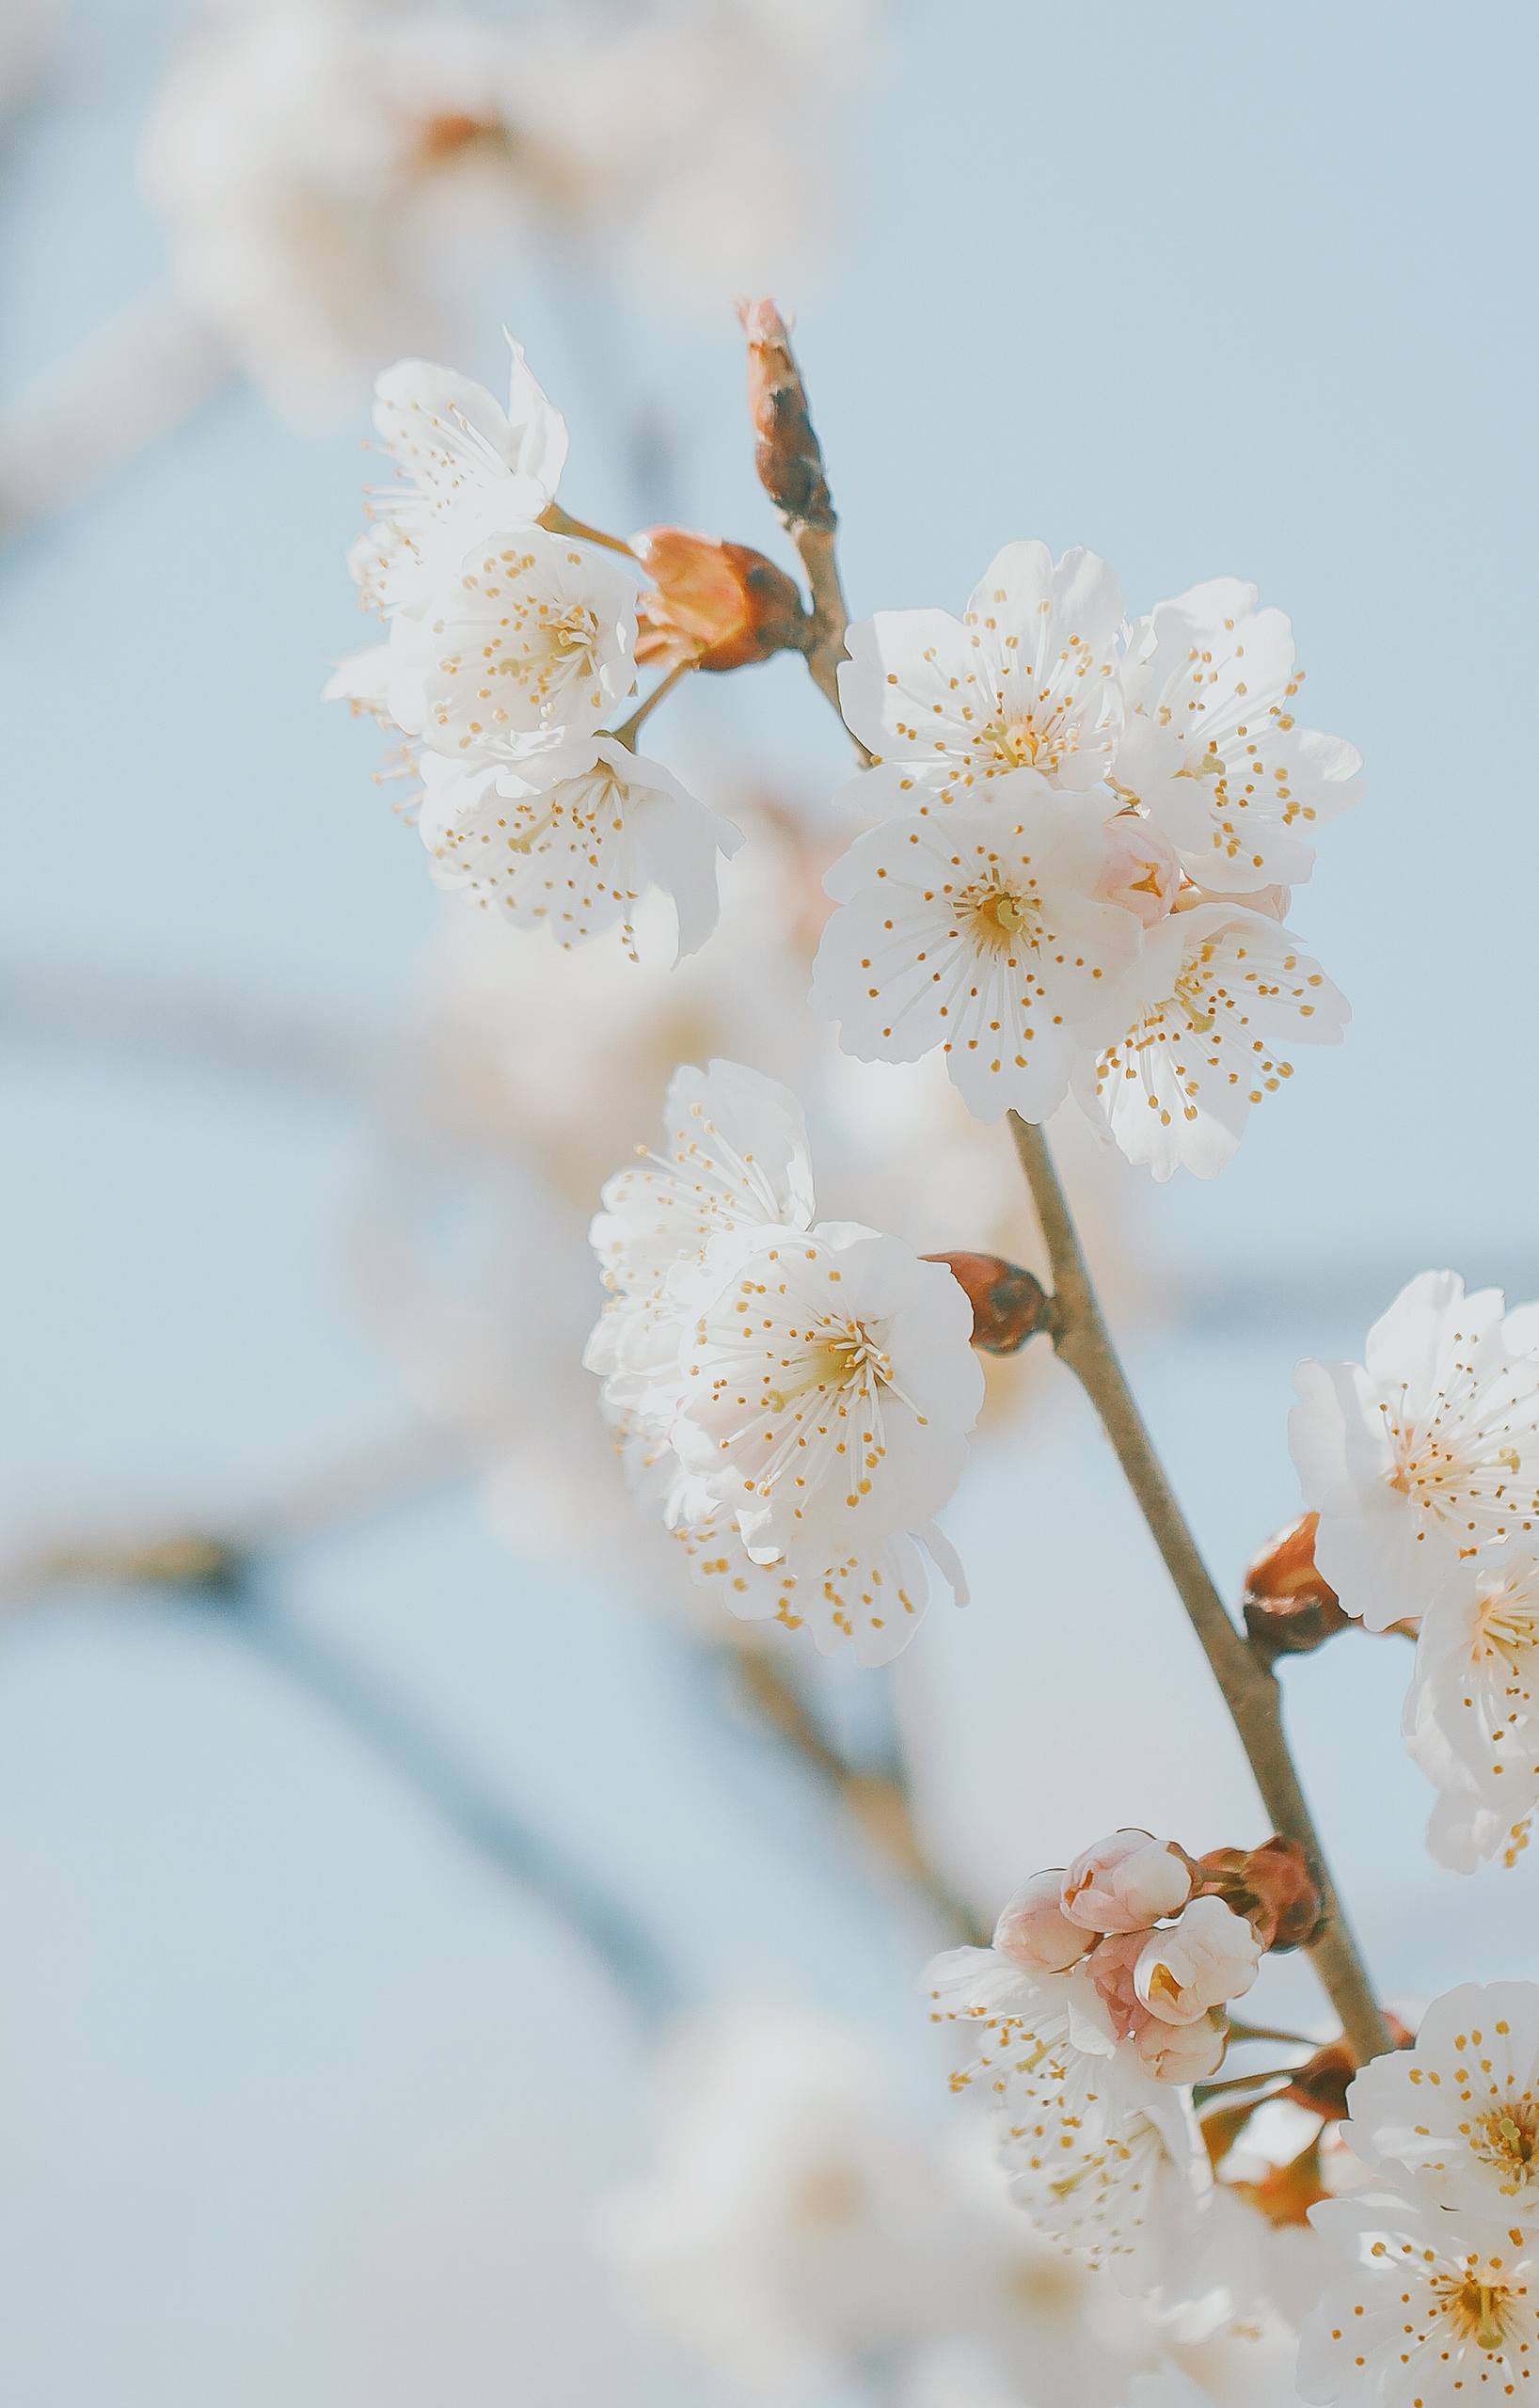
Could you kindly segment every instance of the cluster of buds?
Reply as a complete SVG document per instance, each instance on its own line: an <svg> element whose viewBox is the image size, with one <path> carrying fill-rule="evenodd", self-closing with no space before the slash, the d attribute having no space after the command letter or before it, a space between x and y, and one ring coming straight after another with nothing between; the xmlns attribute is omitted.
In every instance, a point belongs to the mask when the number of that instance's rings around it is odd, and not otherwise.
<svg viewBox="0 0 1539 2408"><path fill-rule="evenodd" d="M1153 2077L1175 2084L1209 2080L1222 2063L1229 2038L1228 2004L1250 1989L1266 1949L1297 1945L1310 1934L1320 1909L1300 1853L1292 1843L1277 1840L1253 1851L1225 1850L1201 1861L1141 1830L1122 1830L1082 1853L1068 1868L1040 1871L1011 1899L999 1920L992 1943L1000 1955L1035 1976L1064 1981L1071 2040L1088 2052L1108 2054L1127 2044Z"/></svg>

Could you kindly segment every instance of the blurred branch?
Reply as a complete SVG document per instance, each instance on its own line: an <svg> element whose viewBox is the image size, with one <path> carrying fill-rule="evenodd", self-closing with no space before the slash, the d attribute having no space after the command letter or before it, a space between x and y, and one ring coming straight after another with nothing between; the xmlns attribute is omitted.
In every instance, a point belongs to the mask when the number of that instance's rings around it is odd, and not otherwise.
<svg viewBox="0 0 1539 2408"><path fill-rule="evenodd" d="M102 325L0 417L0 540L8 540L34 522L55 515L94 492L115 472L184 420L231 378L233 366L219 338L167 291L145 294Z"/></svg>
<svg viewBox="0 0 1539 2408"><path fill-rule="evenodd" d="M19 1608L71 1582L103 1582L120 1588L169 1590L218 1614L226 1629L340 1722L420 1795L483 1860L580 1937L650 2028L673 2009L677 1988L659 1950L637 1917L498 1795L415 1710L371 1670L260 1595L261 1576L278 1557L419 1503L464 1476L463 1450L446 1432L420 1426L369 1446L259 1500L217 1528L39 1543L0 1571L0 1603Z"/></svg>

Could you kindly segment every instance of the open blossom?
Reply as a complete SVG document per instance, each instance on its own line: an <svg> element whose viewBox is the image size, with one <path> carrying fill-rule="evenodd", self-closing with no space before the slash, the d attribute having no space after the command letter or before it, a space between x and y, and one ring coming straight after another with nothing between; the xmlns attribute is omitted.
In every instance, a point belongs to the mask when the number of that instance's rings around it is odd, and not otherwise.
<svg viewBox="0 0 1539 2408"><path fill-rule="evenodd" d="M1439 1861L1460 1871L1508 1849L1539 1805L1539 1556L1526 1548L1495 1547L1462 1560L1428 1600L1418 1639L1415 1668L1404 1724L1409 1751L1442 1793L1429 1830L1429 1845Z"/></svg>
<svg viewBox="0 0 1539 2408"><path fill-rule="evenodd" d="M1305 1361L1298 1368L1289 1437L1306 1504L1319 1513L1315 1561L1346 1610L1376 1631L1419 1613L1464 1557L1508 1541L1531 1544L1539 1535L1539 1360L1527 1322L1509 1315L1499 1290L1468 1294L1455 1274L1429 1272L1411 1281L1369 1334L1365 1364Z"/></svg>
<svg viewBox="0 0 1539 2408"><path fill-rule="evenodd" d="M738 832L684 788L666 768L599 733L513 760L466 763L428 752L420 760L424 793L417 825L440 886L463 889L517 927L545 927L562 945L575 945L619 925L632 943L634 911L643 895L658 888L675 907L678 956L695 952L715 928L718 911L717 863L739 843Z"/></svg>
<svg viewBox="0 0 1539 2408"><path fill-rule="evenodd" d="M1140 1953L1133 1976L1136 1995L1153 2017L1173 2026L1196 2023L1214 2008L1249 1990L1255 1979L1263 1947L1248 1922L1215 1896L1202 1896L1185 1907L1176 1923L1150 1935Z"/></svg>
<svg viewBox="0 0 1539 2408"><path fill-rule="evenodd" d="M1160 605L1132 629L1120 676L1127 718L1113 773L1118 787L1139 798L1198 886L1225 895L1299 882L1310 875L1315 828L1358 800L1360 756L1350 744L1298 725L1293 707L1299 681L1290 621L1277 609L1259 610L1255 586L1219 578Z"/></svg>
<svg viewBox="0 0 1539 2408"><path fill-rule="evenodd" d="M1064 1913L1073 1922L1099 1933L1126 1933L1146 1928L1162 1918L1179 1913L1192 1896L1194 1876L1189 1860L1174 1843L1158 1841L1147 1831L1128 1828L1111 1835L1078 1855L1063 1876L1061 1900Z"/></svg>
<svg viewBox="0 0 1539 2408"><path fill-rule="evenodd" d="M973 2034L976 2052L952 2077L953 2088L975 2088L992 2099L1000 2115L1002 2162L1011 2178L1012 2194L1037 2227L1096 2264L1109 2267L1121 2286L1156 2293L1179 2279L1197 2247L1198 2221L1210 2189L1207 2166L1187 2098L1180 2088L1153 2078L1130 2047L1102 2056L1077 2047L1071 2036L1064 1978L1029 1976L990 1949L960 1949L935 1958L927 1974L934 2020L960 2022Z"/></svg>
<svg viewBox="0 0 1539 2408"><path fill-rule="evenodd" d="M1139 942L1135 916L1101 896L1108 859L1102 812L1084 796L1060 795L1033 768L1014 768L997 778L981 797L929 815L890 818L857 840L825 880L835 904L814 967L814 1006L841 1023L844 1049L862 1059L912 1060L939 1047L963 1101L981 1117L996 1117L1008 1107L1040 1122L1065 1099L1072 1070L1119 1024L1119 989Z"/></svg>
<svg viewBox="0 0 1539 2408"><path fill-rule="evenodd" d="M733 1064L713 1063L707 1072L681 1071L670 1092L667 1149L644 1173L624 1172L609 1184L593 1236L612 1293L585 1357L604 1380L604 1406L636 1487L676 1532L695 1575L743 1618L810 1628L820 1648L850 1641L862 1661L882 1661L904 1645L928 1600L933 1569L960 1595L960 1574L931 1519L958 1480L983 1393L966 1296L944 1265L924 1260L897 1241L855 1224L817 1223L799 1107L783 1086Z"/></svg>
<svg viewBox="0 0 1539 2408"><path fill-rule="evenodd" d="M530 738L568 731L589 732L624 705L633 690L638 582L612 560L536 527L500 529L477 542L433 589L420 620L398 618L391 626L391 645L405 651L420 678L428 707L422 734L439 751L518 756Z"/></svg>
<svg viewBox="0 0 1539 2408"><path fill-rule="evenodd" d="M1356 2260L1350 2272L1334 2275L1303 2332L1298 2377L1301 2397L1325 2408L1457 2408L1477 2397L1496 2400L1525 2397L1539 2355L1539 2271L1531 2242L1520 2235L1483 2236L1406 2196L1366 2193L1330 2200L1310 2210L1310 2220L1337 2258Z"/></svg>
<svg viewBox="0 0 1539 2408"><path fill-rule="evenodd" d="M375 386L374 424L398 473L393 483L374 488L370 498L370 526L353 547L349 562L365 603L388 615L427 601L435 571L453 566L472 546L493 531L533 525L553 502L567 452L567 426L530 371L521 346L510 341L512 366L506 408L484 386L449 368L420 359L402 359L380 375Z"/></svg>
<svg viewBox="0 0 1539 2408"><path fill-rule="evenodd" d="M1056 562L1039 541L1006 545L984 574L960 621L937 609L883 612L849 627L838 688L847 725L880 760L849 791L861 810L912 812L974 796L986 782L1028 767L1055 785L1080 792L1101 784L1110 766L1122 717L1115 664L1123 608L1118 581L1104 562L1086 550L1071 550Z"/></svg>
<svg viewBox="0 0 1539 2408"><path fill-rule="evenodd" d="M1201 1177L1212 1176L1229 1161L1253 1107L1293 1074L1286 1050L1297 1044L1339 1042L1349 1012L1343 997L1289 930L1236 904L1206 899L1174 911L1149 934L1131 977L1125 1030L1076 1075L1076 1093L1092 1118L1103 1122L1123 1153L1165 1180L1182 1165Z"/></svg>
<svg viewBox="0 0 1539 2408"><path fill-rule="evenodd" d="M1515 2226L1532 2229L1539 2246L1539 1984L1510 1981L1459 1987L1437 2000L1422 2020L1414 2048L1385 2052L1357 2073L1348 2094L1349 2119L1343 2133L1354 2153L1385 2180L1414 2189L1462 2234L1481 2221L1493 2226L1498 2248Z"/></svg>
<svg viewBox="0 0 1539 2408"><path fill-rule="evenodd" d="M981 1401L982 1376L971 1347L972 1308L947 1267L919 1259L899 1241L852 1226L806 1234L769 1230L753 1253L738 1257L682 1339L683 1386L673 1441L684 1464L735 1517L750 1552L768 1561L793 1545L815 1544L833 1556L928 1520L952 1493L965 1462L967 1439Z"/></svg>

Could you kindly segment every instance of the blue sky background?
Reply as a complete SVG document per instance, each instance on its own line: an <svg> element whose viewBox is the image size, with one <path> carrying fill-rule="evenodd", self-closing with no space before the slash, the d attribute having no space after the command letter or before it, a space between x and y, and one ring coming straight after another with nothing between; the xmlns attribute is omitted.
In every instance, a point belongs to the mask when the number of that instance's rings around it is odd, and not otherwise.
<svg viewBox="0 0 1539 2408"><path fill-rule="evenodd" d="M1295 1357L1348 1352L1405 1276L1431 1262L1539 1291L1534 1192L1532 214L1527 169L1536 30L1529 8L1081 7L971 0L896 14L885 60L844 116L844 201L825 259L787 279L839 499L853 606L959 603L999 542L1024 533L1105 551L1136 607L1220 571L1250 577L1296 621L1311 718L1362 746L1371 783L1293 911L1357 1011L1342 1052L1306 1063L1217 1183L1131 1188L1124 1233L1172 1315L1136 1365L1151 1417L1224 1580L1294 1500L1283 1426ZM637 2349L585 2254L591 2201L645 2153L644 2060L625 2015L571 1941L499 1890L405 1791L194 1608L81 1596L0 1632L0 2392L33 2408L389 2408L694 2400L674 2366ZM129 1027L71 1034L64 1003L121 978L313 1016L368 1046L392 1043L436 909L415 841L381 810L369 738L316 700L325 662L356 640L339 554L357 519L362 420L303 439L231 390L94 501L0 558L0 667L8 736L0 1059L8 1240L0 1491L16 1532L47 1516L214 1506L396 1422L405 1402L341 1275L363 1132L318 1082L236 1078ZM793 1998L866 2018L910 2082L909 1986L926 1943L749 1737L725 1740L679 1647L581 1578L515 1561L457 1497L282 1563L283 1601L385 1670L656 1920L692 1993ZM1010 1458L981 1465L952 1517L976 1601L927 1625L894 1685L924 1749L940 1844L982 1898L1116 1820L1167 1824L1200 1846L1252 1815L1241 1771L1100 1446L1068 1388ZM177 22L156 0L81 0L55 93L11 138L0 176L0 379L10 395L164 270L161 238L132 190L135 132ZM1300 1751L1376 1965L1405 1994L1539 1965L1532 1870L1460 1884L1420 1852L1425 1797L1394 1735L1407 1657L1351 1641L1290 1678ZM460 364L494 375L506 319L573 423L572 506L602 521L641 515L617 439L643 404L671 423L670 514L767 542L744 435L735 325L627 297L602 382L582 367L595 303L515 262ZM786 761L815 798L842 771L836 731L789 663L679 701L669 752L738 777Z"/></svg>

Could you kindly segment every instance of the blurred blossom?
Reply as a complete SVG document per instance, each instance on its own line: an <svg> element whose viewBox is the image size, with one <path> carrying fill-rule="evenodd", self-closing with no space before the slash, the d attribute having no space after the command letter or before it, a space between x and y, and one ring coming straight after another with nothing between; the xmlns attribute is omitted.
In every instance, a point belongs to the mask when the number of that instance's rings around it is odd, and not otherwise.
<svg viewBox="0 0 1539 2408"><path fill-rule="evenodd" d="M763 0L658 0L631 13L563 6L521 13L512 24L445 13L380 11L337 0L278 0L222 15L195 40L174 69L145 129L142 182L169 227L179 281L282 410L302 417L345 404L384 357L449 341L479 272L515 253L579 249L675 294L709 296L781 274L829 215L822 126L865 53L873 24L866 0L825 0L817 10Z"/></svg>
<svg viewBox="0 0 1539 2408"><path fill-rule="evenodd" d="M58 11L55 0L6 0L0 10L0 114L12 109L29 98L46 66L56 35Z"/></svg>

